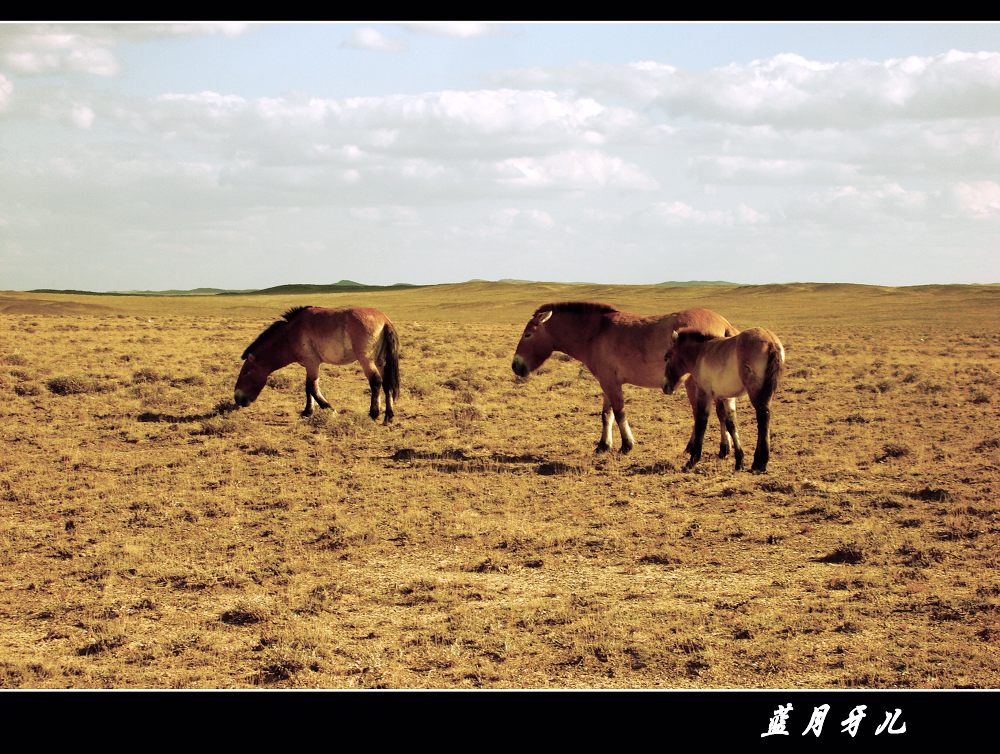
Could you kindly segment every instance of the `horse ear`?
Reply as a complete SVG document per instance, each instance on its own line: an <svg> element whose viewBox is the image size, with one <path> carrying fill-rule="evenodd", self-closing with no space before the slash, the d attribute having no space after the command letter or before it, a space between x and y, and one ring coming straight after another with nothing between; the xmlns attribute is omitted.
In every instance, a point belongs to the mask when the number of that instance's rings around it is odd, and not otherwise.
<svg viewBox="0 0 1000 754"><path fill-rule="evenodd" d="M672 331L672 340L674 343L678 342L679 338L679 333L677 330L673 330L675 331Z"/></svg>
<svg viewBox="0 0 1000 754"><path fill-rule="evenodd" d="M543 324L551 318L553 314L553 310L548 310L542 314L538 322L539 325Z"/></svg>

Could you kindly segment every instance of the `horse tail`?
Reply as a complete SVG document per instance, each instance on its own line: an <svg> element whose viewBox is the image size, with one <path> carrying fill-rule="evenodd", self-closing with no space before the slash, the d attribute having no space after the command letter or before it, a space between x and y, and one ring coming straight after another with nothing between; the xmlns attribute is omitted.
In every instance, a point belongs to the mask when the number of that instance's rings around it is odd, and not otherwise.
<svg viewBox="0 0 1000 754"><path fill-rule="evenodd" d="M398 398L399 384L399 361L400 345L397 332L391 322L386 322L381 332L375 351L375 360L381 371L383 388L387 394L391 394L394 399Z"/></svg>
<svg viewBox="0 0 1000 754"><path fill-rule="evenodd" d="M780 342L776 340L768 344L768 360L763 377L761 390L759 396L764 406L768 403L780 384L784 367L784 350Z"/></svg>

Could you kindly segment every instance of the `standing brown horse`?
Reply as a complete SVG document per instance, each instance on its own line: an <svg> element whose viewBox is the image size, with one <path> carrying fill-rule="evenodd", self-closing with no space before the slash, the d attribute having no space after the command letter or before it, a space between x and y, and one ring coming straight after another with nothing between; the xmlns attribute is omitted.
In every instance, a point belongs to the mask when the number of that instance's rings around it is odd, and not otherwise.
<svg viewBox="0 0 1000 754"><path fill-rule="evenodd" d="M391 422L394 415L393 400L398 397L399 381L399 340L394 326L385 314L375 308L329 308L301 306L289 310L260 334L243 353L244 362L235 387L234 400L238 407L248 406L258 396L272 372L294 362L306 368L306 403L302 416L312 415L314 398L321 408L331 408L318 388L317 381L321 362L340 365L358 361L368 379L371 390L370 416L376 420L379 415L379 390L385 393L385 424Z"/></svg>
<svg viewBox="0 0 1000 754"><path fill-rule="evenodd" d="M663 388L666 393L671 394L685 374L690 374L686 387L694 383L698 389L698 403L695 407L694 441L690 444L690 458L684 469L691 469L700 459L711 400L733 399L747 393L756 411L758 438L751 471L765 472L770 457L769 402L779 384L785 361L784 348L777 336L763 328L752 328L732 337L712 339L691 328L683 328L673 334L674 346L666 355ZM725 415L726 428L733 439L736 471L742 468L744 455L735 425L735 410Z"/></svg>
<svg viewBox="0 0 1000 754"><path fill-rule="evenodd" d="M602 415L602 436L595 452L603 452L611 449L612 437L611 417L613 412L622 440L621 453L629 453L635 441L625 415L622 385L629 384L650 388L662 388L664 355L672 344L672 333L680 327L690 327L709 336L733 335L739 332L726 319L708 309L692 309L665 315L642 316L620 311L608 304L588 302L548 303L538 308L524 330L512 362L512 370L522 378L535 370L555 351L561 351L582 362L600 383L604 396ZM718 409L721 431L720 458L729 453L729 438L724 422L726 407L721 401ZM692 408L698 403L694 385L687 389Z"/></svg>

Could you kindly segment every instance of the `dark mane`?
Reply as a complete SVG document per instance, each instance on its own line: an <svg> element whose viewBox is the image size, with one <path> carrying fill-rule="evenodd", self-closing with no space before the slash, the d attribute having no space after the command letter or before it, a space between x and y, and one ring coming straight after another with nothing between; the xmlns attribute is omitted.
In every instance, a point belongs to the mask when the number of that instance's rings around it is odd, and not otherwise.
<svg viewBox="0 0 1000 754"><path fill-rule="evenodd" d="M285 321L290 321L300 314L304 311L313 308L310 306L299 306L288 309L282 316Z"/></svg>
<svg viewBox="0 0 1000 754"><path fill-rule="evenodd" d="M618 309L610 305L598 302L574 301L545 304L539 307L534 314L536 316L545 311L576 313L607 313L618 312Z"/></svg>
<svg viewBox="0 0 1000 754"><path fill-rule="evenodd" d="M245 350L240 358L244 360L256 350L264 340L265 340L272 334L283 327L304 311L311 308L310 306L298 306L287 310L282 316L282 320L275 321L262 332L257 337Z"/></svg>

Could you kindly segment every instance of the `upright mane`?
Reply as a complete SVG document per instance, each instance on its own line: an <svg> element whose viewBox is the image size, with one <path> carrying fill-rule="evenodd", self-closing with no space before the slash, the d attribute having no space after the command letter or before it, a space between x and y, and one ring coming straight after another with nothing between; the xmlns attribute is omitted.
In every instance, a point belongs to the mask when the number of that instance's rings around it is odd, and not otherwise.
<svg viewBox="0 0 1000 754"><path fill-rule="evenodd" d="M282 319L274 322L258 335L256 339L246 348L241 357L244 360L256 350L270 335L283 328L296 317L304 311L313 308L310 306L298 306L288 310L282 315Z"/></svg>
<svg viewBox="0 0 1000 754"><path fill-rule="evenodd" d="M610 305L598 302L576 301L543 304L535 311L534 316L546 311L574 313L610 313L619 311L617 308Z"/></svg>

